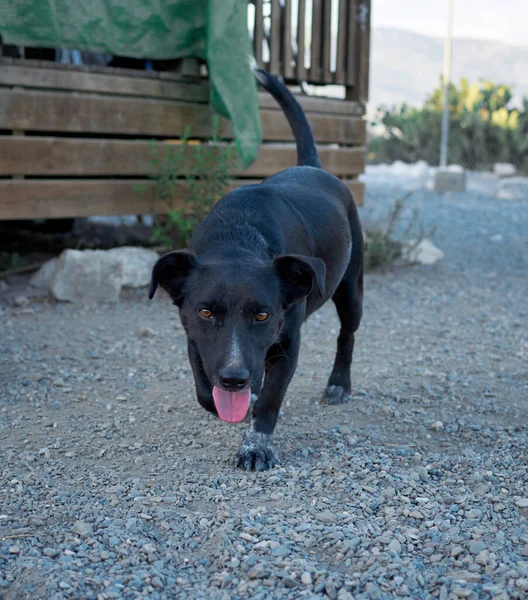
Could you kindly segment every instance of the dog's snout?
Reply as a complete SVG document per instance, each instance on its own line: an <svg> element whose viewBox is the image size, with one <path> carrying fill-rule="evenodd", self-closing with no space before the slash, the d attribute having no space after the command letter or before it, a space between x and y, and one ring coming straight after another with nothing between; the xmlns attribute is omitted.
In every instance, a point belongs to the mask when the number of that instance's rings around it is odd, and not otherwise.
<svg viewBox="0 0 528 600"><path fill-rule="evenodd" d="M246 387L249 381L249 372L246 368L232 367L225 367L220 370L219 374L220 382L225 389L232 391L239 391Z"/></svg>

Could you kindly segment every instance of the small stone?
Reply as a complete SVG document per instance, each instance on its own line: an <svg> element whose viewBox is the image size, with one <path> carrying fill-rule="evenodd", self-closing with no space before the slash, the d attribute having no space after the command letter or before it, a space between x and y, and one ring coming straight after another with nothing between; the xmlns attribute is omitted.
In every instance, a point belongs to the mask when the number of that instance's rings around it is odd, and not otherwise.
<svg viewBox="0 0 528 600"><path fill-rule="evenodd" d="M43 554L49 557L53 558L59 555L60 553L60 551L56 549L48 547L43 549Z"/></svg>
<svg viewBox="0 0 528 600"><path fill-rule="evenodd" d="M479 509L471 509L467 511L466 512L466 517L472 519L480 519L482 515L482 511Z"/></svg>
<svg viewBox="0 0 528 600"><path fill-rule="evenodd" d="M147 326L145 326L140 329L140 335L143 337L155 337L158 335L156 331L151 328Z"/></svg>
<svg viewBox="0 0 528 600"><path fill-rule="evenodd" d="M51 457L51 453L49 449L50 448L44 447L46 448L41 448L39 451L39 455L45 457L43 458L48 459Z"/></svg>
<svg viewBox="0 0 528 600"><path fill-rule="evenodd" d="M422 519L424 518L421 512L417 510L415 511L413 511L409 512L409 517L415 519Z"/></svg>
<svg viewBox="0 0 528 600"><path fill-rule="evenodd" d="M323 511L321 512L316 514L316 517L320 522L325 523L333 523L338 521L339 520L338 516L333 513L329 511Z"/></svg>
<svg viewBox="0 0 528 600"><path fill-rule="evenodd" d="M390 486L389 486L382 491L382 495L386 498L391 498L395 496L396 495L396 491L394 487Z"/></svg>
<svg viewBox="0 0 528 600"><path fill-rule="evenodd" d="M471 591L472 590L459 587L453 587L452 589L452 593L456 596L462 598L466 598L470 596L471 595Z"/></svg>
<svg viewBox="0 0 528 600"><path fill-rule="evenodd" d="M284 577L282 580L283 585L286 587L291 589L297 586L298 585L297 582L293 579L289 577Z"/></svg>
<svg viewBox="0 0 528 600"><path fill-rule="evenodd" d="M430 429L434 431L438 432L443 430L444 426L442 421L437 421L432 424L431 423Z"/></svg>
<svg viewBox="0 0 528 600"><path fill-rule="evenodd" d="M381 590L380 589L377 585L371 582L368 582L365 587L365 592L370 600L380 600L382 596Z"/></svg>
<svg viewBox="0 0 528 600"><path fill-rule="evenodd" d="M81 521L76 521L74 524L74 532L78 534L81 538L85 538L91 536L93 532L91 525L85 522Z"/></svg>
<svg viewBox="0 0 528 600"><path fill-rule="evenodd" d="M354 552L356 548L360 545L361 541L362 540L358 537L356 536L349 539L347 539L343 542L342 547L342 552L345 553L349 553Z"/></svg>
<svg viewBox="0 0 528 600"><path fill-rule="evenodd" d="M304 585L309 586L313 585L312 584L312 577L310 573L306 571L302 573L301 577L301 581Z"/></svg>
<svg viewBox="0 0 528 600"><path fill-rule="evenodd" d="M483 541L479 540L476 540L469 543L469 550L471 554L477 555L481 553L482 551L486 549L486 545Z"/></svg>
<svg viewBox="0 0 528 600"><path fill-rule="evenodd" d="M428 239L423 239L420 241L414 240L410 240L404 243L402 250L402 258L408 262L413 264L432 265L440 261L444 258L444 252L438 248Z"/></svg>
<svg viewBox="0 0 528 600"><path fill-rule="evenodd" d="M17 554L16 555L20 553L20 549L18 546L14 545L15 546L10 546L8 549L9 553L13 554Z"/></svg>
<svg viewBox="0 0 528 600"><path fill-rule="evenodd" d="M261 564L257 564L249 570L247 575L249 579L264 579L270 576L270 571L265 566Z"/></svg>
<svg viewBox="0 0 528 600"><path fill-rule="evenodd" d="M271 549L271 553L273 556L282 557L287 556L291 553L290 549L284 546L280 545L278 545Z"/></svg>
<svg viewBox="0 0 528 600"><path fill-rule="evenodd" d="M521 550L521 555L525 557L528 557L528 544L526 544Z"/></svg>
<svg viewBox="0 0 528 600"><path fill-rule="evenodd" d="M103 550L100 555L100 556L102 560L106 560L110 557L110 553L106 550Z"/></svg>
<svg viewBox="0 0 528 600"><path fill-rule="evenodd" d="M476 563L482 566L488 565L490 554L489 550L485 549L484 548L477 556L475 560Z"/></svg>
<svg viewBox="0 0 528 600"><path fill-rule="evenodd" d="M454 558L458 557L458 556L464 552L464 548L460 546L453 546L451 549L451 556Z"/></svg>
<svg viewBox="0 0 528 600"><path fill-rule="evenodd" d="M399 555L401 554L401 546L400 542L396 539L393 539L389 542L388 547L389 549Z"/></svg>
<svg viewBox="0 0 528 600"><path fill-rule="evenodd" d="M152 578L151 583L154 587L159 588L163 588L164 586L162 580L157 576L156 576Z"/></svg>
<svg viewBox="0 0 528 600"><path fill-rule="evenodd" d="M528 578L518 578L515 583L516 587L517 587L523 590L528 590Z"/></svg>
<svg viewBox="0 0 528 600"><path fill-rule="evenodd" d="M528 498L521 498L515 501L515 505L520 508L528 508Z"/></svg>
<svg viewBox="0 0 528 600"><path fill-rule="evenodd" d="M70 584L64 581L62 581L59 583L59 587L62 589L68 589L72 586Z"/></svg>

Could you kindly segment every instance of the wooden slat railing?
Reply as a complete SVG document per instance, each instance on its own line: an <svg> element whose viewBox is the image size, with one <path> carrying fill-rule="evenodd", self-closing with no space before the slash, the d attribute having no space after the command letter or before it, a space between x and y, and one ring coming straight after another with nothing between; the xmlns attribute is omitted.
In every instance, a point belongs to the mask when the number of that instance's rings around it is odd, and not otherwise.
<svg viewBox="0 0 528 600"><path fill-rule="evenodd" d="M276 75L281 76L289 83L300 83L305 82L318 85L345 85L347 99L365 103L368 96L368 80L370 21L371 0L249 0L253 7L253 43L257 63Z"/></svg>

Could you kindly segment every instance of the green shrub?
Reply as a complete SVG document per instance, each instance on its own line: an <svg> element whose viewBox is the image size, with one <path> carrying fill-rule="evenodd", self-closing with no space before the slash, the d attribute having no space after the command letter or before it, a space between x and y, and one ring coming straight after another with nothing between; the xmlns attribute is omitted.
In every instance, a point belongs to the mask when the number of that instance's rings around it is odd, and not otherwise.
<svg viewBox="0 0 528 600"><path fill-rule="evenodd" d="M521 108L511 107L512 93L510 87L486 82L471 85L463 79L458 88L451 84L449 98L449 122L450 127L448 155L449 163L455 163L472 170L489 169L497 162L513 163L520 171L528 172L528 98L524 98ZM389 109L381 107L378 111L376 122L385 125L387 135L374 137L369 143L369 159L374 163L399 161L410 162L424 160L433 165L440 163L441 113L443 102L443 89L441 84L427 100L423 108L417 109L404 104L398 108Z"/></svg>
<svg viewBox="0 0 528 600"><path fill-rule="evenodd" d="M216 202L225 194L229 184L230 174L236 163L236 148L221 141L218 136L219 118L214 116L210 142L196 142L190 139L190 132L187 128L183 138L173 145L165 143L152 142L150 163L152 173L150 177L155 183L155 212L154 233L155 241L168 248L187 246L193 231L208 213ZM184 204L180 209L175 207L175 196L177 189L184 184L186 188Z"/></svg>
<svg viewBox="0 0 528 600"><path fill-rule="evenodd" d="M403 210L408 199L414 192L409 192L402 197L396 199L388 214L384 220L364 224L364 267L366 271L387 268L391 266L401 258L406 244L412 251L425 237L429 237L436 233L434 229L426 232L423 224L420 220L418 210L414 209L404 230L396 238L395 233L396 226L401 222ZM409 240L411 232L418 230L418 234L413 234L414 240L411 246Z"/></svg>

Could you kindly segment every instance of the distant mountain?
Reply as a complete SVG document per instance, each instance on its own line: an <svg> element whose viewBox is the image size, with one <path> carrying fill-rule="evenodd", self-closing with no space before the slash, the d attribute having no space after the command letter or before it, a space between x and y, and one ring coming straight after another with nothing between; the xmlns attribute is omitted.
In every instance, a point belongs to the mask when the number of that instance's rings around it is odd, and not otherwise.
<svg viewBox="0 0 528 600"><path fill-rule="evenodd" d="M438 85L443 66L443 39L390 28L373 28L371 40L371 50L369 114L373 114L373 110L381 104L392 105L404 102L420 107L429 93ZM490 80L496 83L513 84L516 100L528 94L528 47L512 46L500 42L469 39L453 39L452 80L457 83L464 76L471 82L476 82L481 78Z"/></svg>

